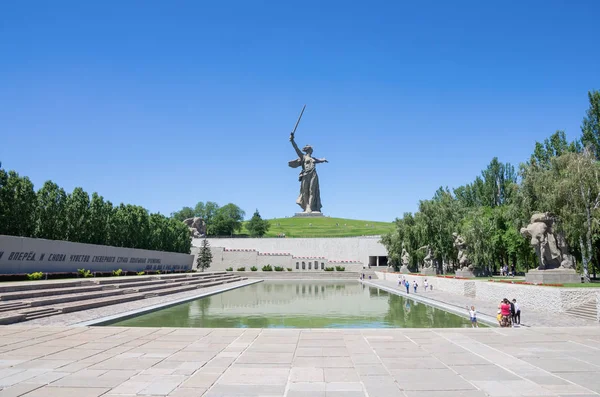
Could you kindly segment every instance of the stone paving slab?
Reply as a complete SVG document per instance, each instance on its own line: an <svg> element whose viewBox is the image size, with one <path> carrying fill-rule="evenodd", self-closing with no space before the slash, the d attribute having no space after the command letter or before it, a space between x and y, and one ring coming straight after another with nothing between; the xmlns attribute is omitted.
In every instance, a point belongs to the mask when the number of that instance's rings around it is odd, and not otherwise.
<svg viewBox="0 0 600 397"><path fill-rule="evenodd" d="M0 397L160 396L181 397L202 396L251 397L268 396L291 397L311 396L338 397L419 397L600 396L600 336L596 327L572 327L445 329L206 329L39 326L0 326Z"/></svg>
<svg viewBox="0 0 600 397"><path fill-rule="evenodd" d="M421 287L416 294L412 290L407 294L405 288L399 288L396 282L374 279L362 281L368 285L382 287L397 294L403 296L453 312L457 311L467 318L469 316L465 306L475 306L480 316L491 320L494 325L499 303L491 302L486 300L468 297L434 289L433 291L423 291ZM538 327L555 326L573 327L576 326L585 326L600 327L600 322L585 319L564 314L551 314L532 310L526 306L520 305L522 326Z"/></svg>

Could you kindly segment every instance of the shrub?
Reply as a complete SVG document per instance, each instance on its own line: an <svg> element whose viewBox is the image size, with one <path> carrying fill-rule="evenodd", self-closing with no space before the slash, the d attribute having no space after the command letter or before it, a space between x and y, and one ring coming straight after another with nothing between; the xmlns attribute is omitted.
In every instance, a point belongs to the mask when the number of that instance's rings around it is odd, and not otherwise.
<svg viewBox="0 0 600 397"><path fill-rule="evenodd" d="M323 270L328 271L334 271L334 268L332 267L325 267L325 269Z"/></svg>
<svg viewBox="0 0 600 397"><path fill-rule="evenodd" d="M341 266L335 266L335 270L338 271L345 271L345 267Z"/></svg>
<svg viewBox="0 0 600 397"><path fill-rule="evenodd" d="M279 266L275 266L274 269L276 271L282 271L286 270L284 268Z"/></svg>
<svg viewBox="0 0 600 397"><path fill-rule="evenodd" d="M258 270L256 266L253 266L249 269L252 271L257 271Z"/></svg>
<svg viewBox="0 0 600 397"><path fill-rule="evenodd" d="M159 271L158 269L155 273L155 274L160 275L161 273L160 269Z"/></svg>
<svg viewBox="0 0 600 397"><path fill-rule="evenodd" d="M113 270L112 273L113 276L121 276L123 272L122 269L117 269L119 270Z"/></svg>
<svg viewBox="0 0 600 397"><path fill-rule="evenodd" d="M286 270L291 272L293 269L291 268L286 268L288 269Z"/></svg>
<svg viewBox="0 0 600 397"><path fill-rule="evenodd" d="M33 272L35 273L27 274L27 279L30 280L39 280L43 278L44 274L43 272Z"/></svg>
<svg viewBox="0 0 600 397"><path fill-rule="evenodd" d="M224 269L227 271L233 271L233 268L231 267Z"/></svg>
<svg viewBox="0 0 600 397"><path fill-rule="evenodd" d="M137 272L136 275L141 276L145 274L145 272L143 271L139 271L141 272Z"/></svg>
<svg viewBox="0 0 600 397"><path fill-rule="evenodd" d="M262 271L273 271L273 269L271 265L267 265L262 267Z"/></svg>
<svg viewBox="0 0 600 397"><path fill-rule="evenodd" d="M87 278L89 277L93 277L93 275L90 270L87 270L83 268L81 269L77 269L78 275L81 277Z"/></svg>
<svg viewBox="0 0 600 397"><path fill-rule="evenodd" d="M241 272L245 271L245 267L239 267L241 268L237 268L237 271Z"/></svg>

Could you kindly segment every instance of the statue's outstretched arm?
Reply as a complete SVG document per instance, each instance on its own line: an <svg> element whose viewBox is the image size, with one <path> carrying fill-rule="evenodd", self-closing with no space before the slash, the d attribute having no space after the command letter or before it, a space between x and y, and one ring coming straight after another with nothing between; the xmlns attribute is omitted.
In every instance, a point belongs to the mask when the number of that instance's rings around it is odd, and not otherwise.
<svg viewBox="0 0 600 397"><path fill-rule="evenodd" d="M297 154L300 158L303 158L304 155L303 154L295 142L294 137L293 135L290 135L290 140Z"/></svg>
<svg viewBox="0 0 600 397"><path fill-rule="evenodd" d="M316 158L314 159L316 164L321 163L329 163L327 162L329 161L324 158L318 159Z"/></svg>

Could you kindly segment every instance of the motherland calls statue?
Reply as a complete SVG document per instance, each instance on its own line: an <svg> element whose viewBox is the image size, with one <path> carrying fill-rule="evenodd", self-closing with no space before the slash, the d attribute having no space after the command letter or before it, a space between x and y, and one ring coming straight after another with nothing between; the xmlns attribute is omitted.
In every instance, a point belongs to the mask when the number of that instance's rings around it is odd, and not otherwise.
<svg viewBox="0 0 600 397"><path fill-rule="evenodd" d="M404 247L402 248L401 261L402 267L401 265L400 272L403 273L410 273L410 271L408 267L410 263L410 256Z"/></svg>
<svg viewBox="0 0 600 397"><path fill-rule="evenodd" d="M300 189L300 193L296 202L302 209L302 214L320 215L322 206L321 202L318 176L316 170L316 164L329 162L324 158L312 158L313 149L310 145L306 145L301 151L294 140L294 134L304 110L304 107L289 139L298 156L298 158L289 162L288 165L293 168L303 167L299 175L299 180L301 184Z"/></svg>
<svg viewBox="0 0 600 397"><path fill-rule="evenodd" d="M191 238L200 238L206 236L206 225L203 219L198 217L188 218L183 221L188 227L190 234Z"/></svg>
<svg viewBox="0 0 600 397"><path fill-rule="evenodd" d="M520 230L521 235L529 239L531 244L534 248L539 262L537 270L530 270L526 275L526 281L534 283L576 283L581 282L581 277L575 272L575 260L568 250L568 246L564 237L555 230L555 216L547 212L533 214L528 226Z"/></svg>
<svg viewBox="0 0 600 397"><path fill-rule="evenodd" d="M535 249L539 262L538 270L559 269L573 269L575 265L574 257L569 254L567 244L564 236L554 230L555 218L553 214L547 212L545 213L536 213L531 218L530 223L527 227L520 230L522 236L530 239L530 243Z"/></svg>

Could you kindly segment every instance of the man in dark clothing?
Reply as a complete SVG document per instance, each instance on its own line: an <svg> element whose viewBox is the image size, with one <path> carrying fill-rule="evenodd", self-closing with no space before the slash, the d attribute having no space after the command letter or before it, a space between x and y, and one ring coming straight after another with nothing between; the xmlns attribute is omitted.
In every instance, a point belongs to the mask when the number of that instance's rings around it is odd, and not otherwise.
<svg viewBox="0 0 600 397"><path fill-rule="evenodd" d="M508 301L508 302L510 305L511 314L510 317L512 324L513 328L514 326L514 322L515 314L515 306L513 302L509 300Z"/></svg>

